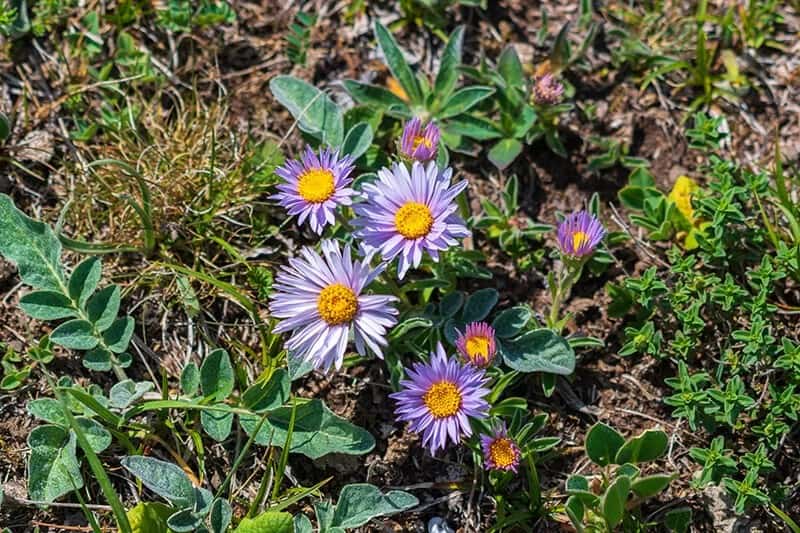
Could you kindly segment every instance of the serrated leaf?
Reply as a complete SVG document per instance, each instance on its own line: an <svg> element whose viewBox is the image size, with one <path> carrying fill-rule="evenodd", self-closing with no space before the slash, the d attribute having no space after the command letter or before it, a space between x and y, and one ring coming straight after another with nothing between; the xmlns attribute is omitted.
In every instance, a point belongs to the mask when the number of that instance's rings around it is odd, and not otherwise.
<svg viewBox="0 0 800 533"><path fill-rule="evenodd" d="M503 342L501 349L505 363L511 368L523 372L545 372L561 375L569 375L574 371L575 363L575 354L567 341L549 329L538 329L527 332L513 340Z"/></svg>
<svg viewBox="0 0 800 533"><path fill-rule="evenodd" d="M252 519L246 518L240 522L234 533L293 533L293 522L291 514L284 512L277 512L269 511Z"/></svg>
<svg viewBox="0 0 800 533"><path fill-rule="evenodd" d="M110 285L102 289L90 297L86 306L87 314L89 319L94 325L97 330L101 332L105 331L112 325L118 314L120 305L120 288L116 285Z"/></svg>
<svg viewBox="0 0 800 533"><path fill-rule="evenodd" d="M119 318L113 322L109 328L103 334L103 338L106 346L112 353L120 354L126 351L133 333L135 324L133 318L129 316L125 316Z"/></svg>
<svg viewBox="0 0 800 533"><path fill-rule="evenodd" d="M334 414L319 400L314 399L300 404L297 409L290 451L315 459L331 453L340 453L354 455L365 454L374 448L375 442L373 437L365 430ZM281 446L285 443L291 414L291 407L282 407L272 412L262 426L254 441L261 445ZM250 436L260 421L260 417L240 414L240 422L246 433Z"/></svg>
<svg viewBox="0 0 800 533"><path fill-rule="evenodd" d="M526 306L517 306L506 310L498 314L492 323L496 336L500 338L510 338L520 333L528 323L532 317L531 309Z"/></svg>
<svg viewBox="0 0 800 533"><path fill-rule="evenodd" d="M63 269L60 261L61 245L56 235L49 226L32 219L16 208L11 199L3 193L0 197L0 253L8 260L16 264L22 281L34 288L52 290L63 293L66 288Z"/></svg>
<svg viewBox="0 0 800 533"><path fill-rule="evenodd" d="M219 442L224 441L230 435L233 421L233 413L228 412L203 410L201 413L201 423L205 432L213 439Z"/></svg>
<svg viewBox="0 0 800 533"><path fill-rule="evenodd" d="M180 381L182 390L187 396L192 396L196 393L200 383L200 370L194 362L189 362L184 368L181 374Z"/></svg>
<svg viewBox="0 0 800 533"><path fill-rule="evenodd" d="M468 323L483 320L491 311L496 304L499 298L499 294L494 288L486 288L476 291L467 298L462 313L461 322Z"/></svg>
<svg viewBox="0 0 800 533"><path fill-rule="evenodd" d="M94 292L100 280L102 272L102 268L100 260L96 257L90 257L79 264L74 270L69 278L68 287L70 298L77 302L80 307L83 307L89 298Z"/></svg>
<svg viewBox="0 0 800 533"><path fill-rule="evenodd" d="M99 339L94 335L92 324L86 320L78 319L73 319L60 325L51 333L50 338L52 342L69 349L82 350L89 350L95 347L99 343Z"/></svg>
<svg viewBox="0 0 800 533"><path fill-rule="evenodd" d="M61 427L50 425L44 425L33 429L29 435L27 441L31 451L28 463L28 492L31 498L38 501L51 502L68 493L83 486L83 482L78 461L76 457L76 439L74 434Z"/></svg>
<svg viewBox="0 0 800 533"><path fill-rule="evenodd" d="M299 129L317 138L322 143L337 147L342 144L344 134L343 117L342 112L330 96L304 81L295 77L286 75L280 75L273 78L270 82L270 89L277 100L289 110L293 117L297 120Z"/></svg>
<svg viewBox="0 0 800 533"><path fill-rule="evenodd" d="M149 457L141 456L127 456L120 460L121 465L142 481L146 487L165 499L178 508L185 508L193 505L195 498L194 488L189 478L184 471L174 464Z"/></svg>
<svg viewBox="0 0 800 533"><path fill-rule="evenodd" d="M43 290L31 292L21 297L19 303L20 308L31 317L38 320L56 320L64 318L76 316L71 300L60 292Z"/></svg>
<svg viewBox="0 0 800 533"><path fill-rule="evenodd" d="M127 512L126 516L131 527L132 533L150 533L167 531L167 518L176 511L171 507L159 502L141 502Z"/></svg>
<svg viewBox="0 0 800 533"><path fill-rule="evenodd" d="M374 26L374 32L379 46L386 61L386 63L393 76L400 84L406 93L414 104L421 104L423 101L423 95L417 79L414 75L404 57L403 53L389 30L376 20Z"/></svg>
<svg viewBox="0 0 800 533"><path fill-rule="evenodd" d="M390 491L384 494L375 486L368 484L352 484L344 487L341 492L333 514L332 527L355 528L367 523L373 518L380 516L386 516L397 513L416 506L419 502L417 498L409 493L397 490Z"/></svg>
<svg viewBox="0 0 800 533"><path fill-rule="evenodd" d="M621 447L616 456L615 461L618 464L647 462L656 459L665 453L668 445L668 438L665 432L658 430L647 430L638 436L630 439Z"/></svg>
<svg viewBox="0 0 800 533"><path fill-rule="evenodd" d="M242 404L253 412L262 412L271 410L280 407L289 399L291 383L287 369L280 368L274 372L268 381L262 379L253 384L246 390L242 396Z"/></svg>
<svg viewBox="0 0 800 533"><path fill-rule="evenodd" d="M232 365L228 353L223 349L215 349L207 355L200 368L200 383L202 392L205 397L209 397L219 401L223 401L230 395L234 388L234 374Z"/></svg>
<svg viewBox="0 0 800 533"><path fill-rule="evenodd" d="M612 463L616 457L619 450L625 442L624 438L614 429L607 425L601 422L597 422L591 427L587 433L585 441L585 446L588 457L596 464L601 466L605 466Z"/></svg>

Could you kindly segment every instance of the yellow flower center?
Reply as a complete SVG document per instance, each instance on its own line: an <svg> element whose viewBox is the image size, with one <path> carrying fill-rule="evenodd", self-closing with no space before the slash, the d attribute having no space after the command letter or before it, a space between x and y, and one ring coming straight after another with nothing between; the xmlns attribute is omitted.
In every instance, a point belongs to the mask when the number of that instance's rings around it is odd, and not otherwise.
<svg viewBox="0 0 800 533"><path fill-rule="evenodd" d="M576 251L580 249L581 247L589 242L589 235L582 231L577 231L573 233L572 238L573 250Z"/></svg>
<svg viewBox="0 0 800 533"><path fill-rule="evenodd" d="M431 141L429 138L422 136L417 136L413 139L412 150L415 150L421 145L429 149L433 146Z"/></svg>
<svg viewBox="0 0 800 533"><path fill-rule="evenodd" d="M330 170L321 168L313 168L305 171L300 175L298 183L298 194L306 201L312 203L321 203L329 199L335 193L334 176Z"/></svg>
<svg viewBox="0 0 800 533"><path fill-rule="evenodd" d="M415 239L426 236L431 230L434 220L430 210L426 205L416 202L409 202L399 208L395 215L395 225L399 233L404 237L408 239Z"/></svg>
<svg viewBox="0 0 800 533"><path fill-rule="evenodd" d="M338 325L352 321L358 310L358 300L356 294L349 288L342 284L336 283L326 287L321 291L317 301L317 305L318 311L323 320L330 325Z"/></svg>
<svg viewBox="0 0 800 533"><path fill-rule="evenodd" d="M467 338L465 345L466 352L469 357L473 361L480 358L488 359L489 355L490 342L490 338L478 335L474 335Z"/></svg>
<svg viewBox="0 0 800 533"><path fill-rule="evenodd" d="M461 406L462 398L461 394L456 385L451 382L445 381L441 381L433 384L423 396L423 401L428 408L431 414L436 418L444 418L457 414Z"/></svg>
<svg viewBox="0 0 800 533"><path fill-rule="evenodd" d="M494 440L489 447L489 456L498 468L505 468L511 466L516 458L516 453L512 441L507 438L501 437Z"/></svg>

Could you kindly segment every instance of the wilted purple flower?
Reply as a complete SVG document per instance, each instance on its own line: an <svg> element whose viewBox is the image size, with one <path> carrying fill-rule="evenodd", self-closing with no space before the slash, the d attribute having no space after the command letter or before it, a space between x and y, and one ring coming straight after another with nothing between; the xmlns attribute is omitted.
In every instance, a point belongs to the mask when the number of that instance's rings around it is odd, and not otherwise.
<svg viewBox="0 0 800 533"><path fill-rule="evenodd" d="M484 457L484 467L488 470L501 470L517 472L521 454L519 447L513 440L507 436L507 429L504 423L496 429L493 435L481 435L480 439Z"/></svg>
<svg viewBox="0 0 800 533"><path fill-rule="evenodd" d="M541 105L552 105L558 103L563 95L564 90L563 86L552 73L547 73L536 78L533 87L533 98L535 103Z"/></svg>
<svg viewBox="0 0 800 533"><path fill-rule="evenodd" d="M467 325L464 332L460 334L456 341L456 346L465 361L479 367L485 368L491 364L496 354L496 349L495 330L491 326L484 322L474 322Z"/></svg>
<svg viewBox="0 0 800 533"><path fill-rule="evenodd" d="M361 294L364 290L381 272L382 268L372 269L368 262L352 261L349 246L342 251L333 240L322 240L321 245L323 257L308 246L301 249L300 258L289 259L289 265L281 269L273 286L276 291L269 306L272 316L282 319L273 330L276 334L287 331L294 332L284 346L300 359L312 361L316 368L327 371L333 364L339 370L347 346L349 334L353 330L356 351L364 356L367 348L382 359L382 347L386 345L385 332L396 323L397 310L390 304L397 299L392 296Z"/></svg>
<svg viewBox="0 0 800 533"><path fill-rule="evenodd" d="M428 363L416 363L407 373L409 379L400 381L401 391L390 395L398 403L395 412L398 420L409 422L409 429L422 435L422 444L430 449L432 454L446 446L448 439L453 443L458 443L462 436L470 436L472 432L469 417L481 419L487 416L489 406L484 397L491 393L486 386L487 379L483 370L470 365L464 365L456 359L448 359L440 342Z"/></svg>
<svg viewBox="0 0 800 533"><path fill-rule="evenodd" d="M390 261L399 255L398 275L401 280L411 266L417 267L421 263L423 251L427 251L434 261L438 261L438 252L456 244L457 238L469 236L469 232L461 218L456 215L457 205L454 200L467 185L466 180L450 186L452 171L450 167L440 174L435 162L424 164L414 161L410 174L405 163L395 163L391 170L384 168L378 171L378 180L363 186L366 202L353 206L357 217L352 223L356 227L355 236L362 240L362 246L367 252L378 249L385 260Z"/></svg>
<svg viewBox="0 0 800 533"><path fill-rule="evenodd" d="M603 238L606 232L599 220L593 215L585 211L579 211L568 216L559 224L557 235L558 245L563 255L575 258L582 258L591 254Z"/></svg>
<svg viewBox="0 0 800 533"><path fill-rule="evenodd" d="M423 129L421 120L417 116L405 124L400 145L400 151L402 155L410 159L424 162L435 158L437 153L440 134L439 128L432 122L428 122Z"/></svg>
<svg viewBox="0 0 800 533"><path fill-rule="evenodd" d="M339 158L339 153L328 148L320 151L318 156L308 145L301 160L290 160L283 166L276 169L276 174L285 180L277 186L280 193L270 196L286 208L289 215L299 215L298 221L301 225L307 218L313 231L320 235L326 224L334 224L334 210L339 205L351 205L350 196L355 192L348 186L352 180L349 176L354 169L353 158L348 155Z"/></svg>

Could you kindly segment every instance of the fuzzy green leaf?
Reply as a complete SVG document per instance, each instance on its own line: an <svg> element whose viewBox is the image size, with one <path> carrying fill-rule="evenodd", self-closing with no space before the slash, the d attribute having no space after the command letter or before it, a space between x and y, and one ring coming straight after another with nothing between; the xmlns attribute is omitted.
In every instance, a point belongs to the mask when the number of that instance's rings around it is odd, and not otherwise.
<svg viewBox="0 0 800 533"><path fill-rule="evenodd" d="M496 304L499 298L499 294L494 288L485 288L474 292L467 299L462 312L462 322L467 323L483 320L491 311Z"/></svg>
<svg viewBox="0 0 800 533"><path fill-rule="evenodd" d="M181 374L180 381L182 391L188 396L192 396L196 393L200 383L200 372L197 366L194 362L189 362L184 368Z"/></svg>
<svg viewBox="0 0 800 533"><path fill-rule="evenodd" d="M99 340L94 334L92 324L86 320L78 319L73 319L60 325L51 333L50 338L52 342L69 349L82 350L89 350L97 346Z"/></svg>
<svg viewBox="0 0 800 533"><path fill-rule="evenodd" d="M400 84L412 102L418 105L423 102L423 95L417 79L414 75L404 57L402 51L389 30L376 20L374 27L374 32L380 48L384 56L386 63L394 77Z"/></svg>
<svg viewBox="0 0 800 533"><path fill-rule="evenodd" d="M223 401L230 395L234 388L234 374L232 365L228 353L223 349L216 349L209 353L203 362L200 369L200 383L202 392L205 397L210 397L218 401Z"/></svg>
<svg viewBox="0 0 800 533"><path fill-rule="evenodd" d="M663 474L658 474L639 478L633 482L631 489L639 498L649 498L659 493L667 487L672 480L672 476Z"/></svg>
<svg viewBox="0 0 800 533"><path fill-rule="evenodd" d="M489 150L488 155L489 160L500 170L503 170L507 167L518 157L522 150L523 145L519 140L511 138L506 138L499 141Z"/></svg>
<svg viewBox="0 0 800 533"><path fill-rule="evenodd" d="M52 398L40 398L28 402L27 407L28 413L36 418L52 424L58 425L66 428L70 424L64 414L62 404L58 401Z"/></svg>
<svg viewBox="0 0 800 533"><path fill-rule="evenodd" d="M224 441L230 434L233 421L233 413L228 412L203 410L201 413L201 423L205 432L213 439L219 442Z"/></svg>
<svg viewBox="0 0 800 533"><path fill-rule="evenodd" d="M68 493L83 486L83 482L78 461L76 457L76 438L74 434L61 427L50 425L36 427L29 435L27 441L31 450L28 466L28 493L32 499L40 501L51 502Z"/></svg>
<svg viewBox="0 0 800 533"><path fill-rule="evenodd" d="M614 429L607 425L601 422L597 422L591 427L586 436L585 442L585 446L588 457L596 464L601 466L605 466L612 463L616 457L618 452L625 442L624 438Z"/></svg>
<svg viewBox="0 0 800 533"><path fill-rule="evenodd" d="M513 369L523 372L546 372L561 375L569 375L574 371L575 363L575 353L567 341L550 329L538 329L524 333L518 338L502 343L502 352L505 363Z"/></svg>
<svg viewBox="0 0 800 533"><path fill-rule="evenodd" d="M117 383L110 389L109 396L111 406L120 409L126 409L136 401L142 397L153 388L152 382L142 382L136 383L132 380L128 379Z"/></svg>
<svg viewBox="0 0 800 533"><path fill-rule="evenodd" d="M167 531L167 520L175 511L173 508L165 504L156 502L141 502L126 513L130 525L133 533L149 533Z"/></svg>
<svg viewBox="0 0 800 533"><path fill-rule="evenodd" d="M105 331L112 325L118 314L120 305L120 288L116 285L110 285L102 289L93 295L88 301L86 308L89 320L93 323L96 329L101 332Z"/></svg>
<svg viewBox="0 0 800 533"><path fill-rule="evenodd" d="M361 122L353 126L348 132L342 146L342 153L352 156L354 160L357 159L366 152L373 140L373 131L371 126L365 122Z"/></svg>
<svg viewBox="0 0 800 533"><path fill-rule="evenodd" d="M333 527L350 528L355 528L367 523L373 518L380 516L386 516L400 512L418 505L418 499L410 493L397 490L390 491L384 494L375 486L368 484L353 484L343 487L334 511L332 523Z"/></svg>
<svg viewBox="0 0 800 533"><path fill-rule="evenodd" d="M531 309L526 306L517 306L506 310L498 314L492 323L496 336L500 338L510 338L520 333L528 323L532 317Z"/></svg>
<svg viewBox="0 0 800 533"><path fill-rule="evenodd" d="M64 318L76 316L72 301L66 296L59 292L46 290L41 290L28 293L21 297L19 304L20 308L27 314L33 318L39 320L56 320Z"/></svg>
<svg viewBox="0 0 800 533"><path fill-rule="evenodd" d="M270 89L277 100L288 109L297 122L300 130L314 136L322 143L337 147L342 144L344 134L343 117L341 110L329 96L312 85L300 79L286 75L280 75L273 78L270 82Z"/></svg>
<svg viewBox="0 0 800 533"><path fill-rule="evenodd" d="M291 384L288 371L282 368L275 371L268 381L260 379L246 390L242 396L242 403L249 409L255 412L263 412L278 408L288 400L290 393Z"/></svg>
<svg viewBox="0 0 800 533"><path fill-rule="evenodd" d="M233 533L293 533L293 520L291 514L284 512L275 512L269 511L252 519L246 518L240 522L240 523Z"/></svg>
<svg viewBox="0 0 800 533"><path fill-rule="evenodd" d="M132 337L135 324L133 318L129 316L124 316L114 321L110 327L103 334L103 338L106 345L109 350L114 353L119 354L123 353L128 347L131 337Z"/></svg>
<svg viewBox="0 0 800 533"><path fill-rule="evenodd" d="M102 268L100 260L96 257L90 257L79 264L74 270L69 279L68 286L69 295L81 308L94 292L100 280L102 272Z"/></svg>
<svg viewBox="0 0 800 533"><path fill-rule="evenodd" d="M650 461L656 459L665 453L668 445L668 438L665 432L658 430L646 430L639 436L629 439L618 451L614 462L617 464L629 463L638 463Z"/></svg>
<svg viewBox="0 0 800 533"><path fill-rule="evenodd" d="M470 86L457 91L447 100L442 109L438 114L437 118L444 119L457 116L469 110L494 93L494 89L489 87L477 86Z"/></svg>
<svg viewBox="0 0 800 533"><path fill-rule="evenodd" d="M611 484L602 498L600 505L602 513L610 530L613 530L622 521L625 511L625 507L630 489L630 480L625 476L620 476Z"/></svg>
<svg viewBox="0 0 800 533"><path fill-rule="evenodd" d="M195 498L194 488L189 478L183 470L174 464L144 456L127 456L120 460L121 465L142 481L146 487L165 499L178 508L185 508L194 504Z"/></svg>
<svg viewBox="0 0 800 533"><path fill-rule="evenodd" d="M457 83L459 74L458 69L461 63L464 31L464 25L457 27L449 37L447 43L441 57L439 69L435 81L435 89L434 93L436 97L442 100L447 100L452 93Z"/></svg>

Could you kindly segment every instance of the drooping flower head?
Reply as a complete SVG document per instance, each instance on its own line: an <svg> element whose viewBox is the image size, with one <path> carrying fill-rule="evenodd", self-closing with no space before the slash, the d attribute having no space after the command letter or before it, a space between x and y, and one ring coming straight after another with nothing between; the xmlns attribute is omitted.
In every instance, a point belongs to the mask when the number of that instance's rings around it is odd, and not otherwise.
<svg viewBox="0 0 800 533"><path fill-rule="evenodd" d="M563 255L569 257L579 259L591 255L606 233L605 229L595 216L585 211L580 211L567 216L558 227L557 237L558 245Z"/></svg>
<svg viewBox="0 0 800 533"><path fill-rule="evenodd" d="M423 162L436 158L440 135L439 128L432 122L428 122L423 129L421 119L416 117L405 124L400 145L400 151L402 155L410 159Z"/></svg>
<svg viewBox="0 0 800 533"><path fill-rule="evenodd" d="M272 315L281 320L273 330L277 333L292 331L292 335L284 346L297 357L314 363L315 368L327 370L332 366L341 367L350 332L354 334L355 347L359 354L365 355L367 349L382 358L382 349L387 343L385 338L387 330L395 324L397 311L391 304L396 300L393 296L363 294L364 289L380 274L382 268L372 269L368 262L352 261L349 246L342 251L333 240L322 240L322 256L309 247L302 248L299 258L289 259L289 264L281 269L273 286L275 292L269 307Z"/></svg>
<svg viewBox="0 0 800 533"><path fill-rule="evenodd" d="M488 470L500 470L517 472L518 467L521 455L520 449L514 440L508 437L506 425L503 424L496 429L493 435L481 435L480 439L484 457L484 467Z"/></svg>
<svg viewBox="0 0 800 533"><path fill-rule="evenodd" d="M378 250L385 260L390 261L399 256L398 275L401 280L409 268L419 266L424 251L428 253L434 261L438 261L438 252L457 244L457 239L468 236L469 232L462 219L455 214L457 207L454 199L467 185L466 180L450 186L452 170L448 168L440 173L434 161L424 164L414 161L410 171L404 163L395 163L391 170L384 168L378 171L378 180L362 186L366 201L354 206L357 217L352 223L357 228L355 234L366 251Z"/></svg>
<svg viewBox="0 0 800 533"><path fill-rule="evenodd" d="M460 334L456 341L456 347L466 362L482 368L488 367L492 362L496 354L496 349L495 330L491 326L484 322L474 322L467 325L464 332Z"/></svg>
<svg viewBox="0 0 800 533"><path fill-rule="evenodd" d="M534 103L541 105L553 105L557 103L561 100L564 91L564 87L553 74L549 72L535 78L533 89L533 97Z"/></svg>
<svg viewBox="0 0 800 533"><path fill-rule="evenodd" d="M289 215L298 215L298 221L301 225L307 218L313 231L320 235L325 226L334 223L334 213L337 205L351 205L350 196L355 192L347 186L353 181L349 176L355 167L352 157L348 155L340 157L338 151L333 151L329 148L321 149L318 156L308 145L301 160L290 160L276 170L276 174L284 180L278 187L279 192L271 197L286 209Z"/></svg>
<svg viewBox="0 0 800 533"><path fill-rule="evenodd" d="M449 439L454 444L459 442L462 436L468 436L472 434L469 417L481 419L487 416L489 405L484 398L490 392L486 385L487 379L483 370L470 365L464 365L455 358L449 359L440 343L427 363L416 363L407 373L408 379L400 381L401 391L390 395L398 403L395 412L398 420L409 422L409 430L421 434L423 446L428 447L433 455L438 449L444 449Z"/></svg>

